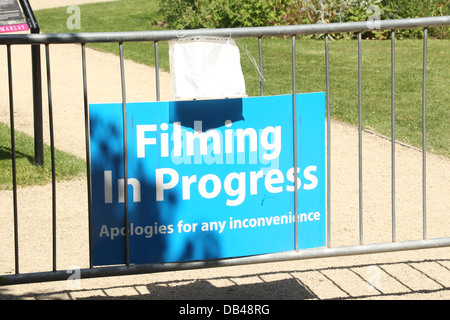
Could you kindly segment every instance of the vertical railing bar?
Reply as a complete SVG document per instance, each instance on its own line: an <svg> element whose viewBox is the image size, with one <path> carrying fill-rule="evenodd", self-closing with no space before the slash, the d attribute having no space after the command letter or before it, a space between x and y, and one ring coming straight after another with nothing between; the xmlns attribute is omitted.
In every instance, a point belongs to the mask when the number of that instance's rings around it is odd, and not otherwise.
<svg viewBox="0 0 450 320"><path fill-rule="evenodd" d="M52 182L52 225L53 247L53 271L56 272L56 208L56 178L55 163L54 140L53 112L52 94L52 90L50 60L50 55L49 44L45 44L46 62L47 87L48 95L49 121L50 140L51 154L51 160Z"/></svg>
<svg viewBox="0 0 450 320"><path fill-rule="evenodd" d="M15 274L18 275L19 273L19 252L18 229L18 216L17 193L17 187L16 164L16 158L15 137L14 114L13 81L12 72L11 49L11 45L7 44L7 57L8 71L9 93L10 115L10 123L11 141L12 163L13 197L13 206L14 228L14 237L15 259Z"/></svg>
<svg viewBox="0 0 450 320"><path fill-rule="evenodd" d="M358 145L359 161L359 220L360 244L363 245L363 210L362 177L362 36L360 31L358 34L358 102L359 106L358 117L358 133L359 141Z"/></svg>
<svg viewBox="0 0 450 320"><path fill-rule="evenodd" d="M422 124L423 128L422 132L423 136L423 147L422 154L423 158L422 165L423 166L422 171L423 179L422 183L423 215L423 239L427 239L427 222L426 215L427 217L426 206L426 104L427 72L427 41L428 29L424 28L423 56L423 78L422 101Z"/></svg>
<svg viewBox="0 0 450 320"><path fill-rule="evenodd" d="M326 73L326 89L327 127L327 246L331 248L331 132L330 97L330 78L329 55L329 37L327 33L325 36L325 51Z"/></svg>
<svg viewBox="0 0 450 320"><path fill-rule="evenodd" d="M159 101L160 101L160 81L159 58L159 48L158 41L155 41L154 43L155 57L155 72L156 90L156 100Z"/></svg>
<svg viewBox="0 0 450 320"><path fill-rule="evenodd" d="M123 145L124 159L124 183L123 187L124 191L125 217L125 221L124 225L125 229L125 257L126 265L129 266L130 264L129 241L129 232L128 225L129 227L128 206L128 167L127 144L127 129L126 106L126 100L125 77L124 66L123 43L121 42L119 43L120 57L121 80L122 94L122 100L123 122L123 139L124 147Z"/></svg>
<svg viewBox="0 0 450 320"><path fill-rule="evenodd" d="M85 118L85 134L86 156L87 180L88 213L89 235L89 264L90 268L93 268L93 251L92 222L92 195L91 172L91 167L90 144L90 128L88 96L87 81L87 76L86 55L85 44L83 43L81 44L82 52L82 65L83 87L84 108Z"/></svg>
<svg viewBox="0 0 450 320"><path fill-rule="evenodd" d="M298 216L298 197L297 166L297 110L296 87L296 59L295 36L292 36L292 74L293 96L293 138L294 172L294 218L294 232L295 250L298 251L298 225L299 221Z"/></svg>
<svg viewBox="0 0 450 320"><path fill-rule="evenodd" d="M396 164L395 159L395 146L396 142L395 133L395 30L392 30L391 33L391 195L392 217L392 242L396 242L396 213L395 209L396 205L395 192L395 178L396 172L395 168Z"/></svg>
<svg viewBox="0 0 450 320"><path fill-rule="evenodd" d="M262 43L262 39L260 36L258 39L259 56L259 60L260 78L260 95L263 96L264 96L264 85L263 66L263 58Z"/></svg>

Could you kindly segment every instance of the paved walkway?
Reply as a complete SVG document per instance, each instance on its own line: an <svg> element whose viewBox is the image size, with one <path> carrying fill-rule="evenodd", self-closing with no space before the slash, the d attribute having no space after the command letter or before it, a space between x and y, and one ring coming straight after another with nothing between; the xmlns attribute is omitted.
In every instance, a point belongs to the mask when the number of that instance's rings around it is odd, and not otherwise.
<svg viewBox="0 0 450 320"><path fill-rule="evenodd" d="M42 9L57 7L64 7L72 5L79 5L87 3L109 2L116 1L114 0L29 0L29 2L33 10L37 10Z"/></svg>

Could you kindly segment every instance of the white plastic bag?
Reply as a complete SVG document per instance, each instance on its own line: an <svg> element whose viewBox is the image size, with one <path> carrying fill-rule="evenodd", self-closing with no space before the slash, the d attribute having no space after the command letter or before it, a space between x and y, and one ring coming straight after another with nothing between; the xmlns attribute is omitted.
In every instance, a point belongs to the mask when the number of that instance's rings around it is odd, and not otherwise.
<svg viewBox="0 0 450 320"><path fill-rule="evenodd" d="M184 100L210 98L227 98L242 97L246 96L244 76L241 69L239 49L234 40L230 38L210 37L191 37L169 41L170 74L171 78L171 92L173 100Z"/></svg>

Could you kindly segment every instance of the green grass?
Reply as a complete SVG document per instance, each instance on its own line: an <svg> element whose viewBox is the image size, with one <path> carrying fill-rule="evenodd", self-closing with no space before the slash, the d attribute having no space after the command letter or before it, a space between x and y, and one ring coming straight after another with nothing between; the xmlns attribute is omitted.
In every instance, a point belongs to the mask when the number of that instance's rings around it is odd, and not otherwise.
<svg viewBox="0 0 450 320"><path fill-rule="evenodd" d="M108 3L88 4L81 6L81 30L69 30L66 25L68 15L66 7L36 11L36 15L43 32L92 32L115 31L163 30L157 23L159 17L157 0L127 0ZM422 59L423 49L421 40L396 40L396 139L420 148L422 144ZM363 40L363 98L363 126L385 135L391 136L391 116L390 41ZM428 40L427 97L427 147L429 151L448 157L450 153L450 132L448 128L450 94L448 89L450 57L449 51L450 40ZM354 40L330 41L330 60L331 118L352 124L358 124L358 43ZM265 95L286 94L292 93L291 39L268 38L263 40L265 88ZM297 62L297 92L310 92L325 91L325 73L324 40L297 40L296 58ZM154 52L152 43L124 43L124 57L149 65L154 65ZM250 96L259 95L259 77L254 67L245 53L241 50L242 66L247 86L247 92ZM237 41L241 48L246 47L254 57L258 57L257 39L241 39ZM160 65L162 69L169 71L168 45L164 42L160 42ZM91 46L99 50L118 53L118 44L92 44Z"/></svg>
<svg viewBox="0 0 450 320"><path fill-rule="evenodd" d="M34 139L24 133L15 131L15 138L16 160L17 185L21 186L42 185L50 182L52 178L51 157L51 151L48 145L44 145L44 167L38 167L34 165ZM10 127L0 122L0 190L12 189L12 157L11 142ZM55 169L57 181L65 180L69 180L86 172L85 162L77 157L55 149Z"/></svg>
<svg viewBox="0 0 450 320"><path fill-rule="evenodd" d="M396 41L395 116L395 131L396 139L418 147L422 147L422 104L423 42L418 40ZM388 136L391 136L391 41L375 41L367 40L362 43L362 96L363 110L362 117L363 127ZM428 40L427 89L427 117L426 122L428 151L449 157L450 153L450 131L448 127L448 119L450 119L450 90L448 90L450 57L449 51L450 40ZM331 118L355 125L358 123L358 41L346 40L330 42L330 78ZM265 94L292 93L291 39L265 39L263 43L265 84ZM305 92L326 91L324 48L324 41L298 40L296 45L297 77L297 92ZM259 86L253 66L249 64L243 56L243 69L248 81L248 91L253 95L259 94ZM256 40L244 41L253 56L257 57L258 51Z"/></svg>

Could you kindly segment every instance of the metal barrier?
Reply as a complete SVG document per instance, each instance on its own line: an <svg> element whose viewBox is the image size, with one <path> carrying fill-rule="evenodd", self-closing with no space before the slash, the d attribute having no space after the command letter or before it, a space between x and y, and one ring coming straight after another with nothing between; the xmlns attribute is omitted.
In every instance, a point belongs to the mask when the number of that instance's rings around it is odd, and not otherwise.
<svg viewBox="0 0 450 320"><path fill-rule="evenodd" d="M156 98L160 101L159 64L158 43L182 36L213 36L239 38L258 37L260 66L262 72L262 37L292 37L292 57L294 113L296 106L295 98L296 88L295 72L296 68L296 35L325 34L327 133L327 148L326 152L327 166L327 246L323 248L300 250L278 253L246 257L189 262L131 265L128 259L126 265L102 267L93 267L92 250L90 246L90 267L80 270L80 278L89 278L203 268L282 261L388 252L443 247L450 246L450 237L442 238L428 239L427 234L426 167L426 113L427 31L429 27L450 26L450 16L422 18L379 21L376 30L391 30L391 81L392 135L391 139L392 157L391 169L392 173L391 183L392 209L392 242L377 244L363 244L363 192L362 169L362 62L362 31L373 31L373 27L366 22L287 26L223 29L211 29L172 31L127 32L60 34L27 34L0 36L0 44L6 46L7 52L9 91L12 162L14 221L15 274L0 276L0 285L7 285L36 282L66 280L68 276L67 270L56 270L56 239L55 235L56 215L55 191L56 187L52 111L52 100L49 45L66 44L80 44L82 52L82 63L84 98L88 200L89 219L91 219L91 203L89 117L88 87L86 73L86 43L112 42L118 43L120 51L123 107L125 111L127 101L126 97L123 46L123 42L153 42L155 50L156 78ZM45 45L46 50L48 99L52 156L53 230L53 270L49 271L23 274L19 272L18 225L18 207L16 173L16 159L14 125L14 105L12 79L11 50L12 45ZM359 169L359 233L360 245L337 247L331 247L331 219L332 215L331 200L331 144L329 41L329 33L358 33L358 95L359 117L358 135ZM422 108L423 115L422 186L423 208L423 239L396 242L395 181L395 42L396 29L424 28L423 53L423 85ZM125 187L125 215L127 223L127 193ZM260 91L264 96L264 84L261 74ZM125 172L125 185L127 185L127 173ZM89 230L89 240L91 244L91 230ZM125 156L125 169L128 161Z"/></svg>

